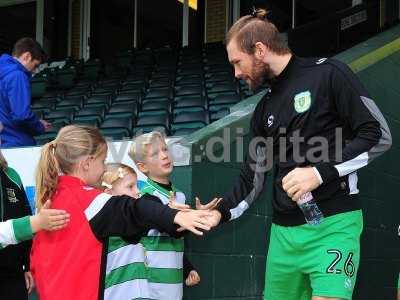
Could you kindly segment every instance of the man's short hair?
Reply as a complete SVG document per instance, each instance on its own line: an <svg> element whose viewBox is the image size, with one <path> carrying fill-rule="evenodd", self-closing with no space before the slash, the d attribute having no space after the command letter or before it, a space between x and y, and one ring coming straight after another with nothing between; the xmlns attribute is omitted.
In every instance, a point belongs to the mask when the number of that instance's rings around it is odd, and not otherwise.
<svg viewBox="0 0 400 300"><path fill-rule="evenodd" d="M18 58L23 54L27 52L29 52L34 60L38 60L42 63L46 61L47 60L47 56L42 47L37 41L33 39L28 37L26 37L19 39L15 44L12 53L13 56Z"/></svg>

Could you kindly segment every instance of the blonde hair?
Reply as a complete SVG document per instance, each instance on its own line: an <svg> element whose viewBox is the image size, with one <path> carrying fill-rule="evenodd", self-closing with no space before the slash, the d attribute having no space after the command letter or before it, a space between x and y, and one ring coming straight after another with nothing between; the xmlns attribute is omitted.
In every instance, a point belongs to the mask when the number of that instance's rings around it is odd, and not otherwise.
<svg viewBox="0 0 400 300"><path fill-rule="evenodd" d="M268 12L263 9L254 9L253 13L242 17L233 24L226 35L226 45L228 45L231 40L235 39L240 50L241 50L248 54L254 54L255 49L255 45L257 42L261 42L273 52L279 55L289 54L291 51L284 40L281 36L276 26L267 19Z"/></svg>
<svg viewBox="0 0 400 300"><path fill-rule="evenodd" d="M104 174L103 174L101 186L102 189L112 189L113 185L119 182L125 176L129 174L135 175L136 177L136 173L133 168L121 163L109 163L107 164L106 165L106 169Z"/></svg>
<svg viewBox="0 0 400 300"><path fill-rule="evenodd" d="M141 135L134 138L132 142L129 150L128 155L134 162L142 162L145 160L148 150L147 151L148 146L152 144L157 140L161 141L165 143L166 143L165 138L165 136L161 133L157 131L152 131L152 132L144 134Z"/></svg>
<svg viewBox="0 0 400 300"><path fill-rule="evenodd" d="M64 127L59 131L55 140L46 144L42 147L41 156L38 165L36 175L36 206L40 209L43 204L55 194L58 181L58 177L60 173L69 174L73 172L76 164L80 158L86 155L97 157L107 151L107 146L106 141L98 129L93 127L74 125L70 125Z"/></svg>

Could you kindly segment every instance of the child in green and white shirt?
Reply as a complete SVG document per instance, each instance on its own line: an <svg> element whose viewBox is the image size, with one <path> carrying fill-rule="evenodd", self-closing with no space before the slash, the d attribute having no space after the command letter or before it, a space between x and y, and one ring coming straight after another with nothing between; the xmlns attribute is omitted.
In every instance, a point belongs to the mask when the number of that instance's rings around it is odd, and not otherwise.
<svg viewBox="0 0 400 300"><path fill-rule="evenodd" d="M182 283L177 289L176 277L182 277L182 270L169 270L169 268L155 269L153 265L154 261L154 249L162 256L162 249L155 249L159 240L155 241L153 237L142 238L140 244L135 241L130 241L128 237L110 237L107 242L106 250L107 260L103 276L104 294L103 296L105 300L118 299L122 300L129 299L173 299L180 299L182 292ZM128 166L118 163L106 164L106 170L102 179L102 184L105 192L114 195L127 195L133 198L137 199L140 194L137 185L137 176L134 170ZM200 277L188 260L183 256L183 274L186 279L185 282L188 287L196 284L200 281ZM177 255L182 260L183 249L179 239L180 251L175 252L168 248L168 258L176 258ZM171 247L168 243L170 238L164 232L163 241L163 247ZM182 206L175 204L174 200L168 205L175 209L188 208L188 206ZM166 290L162 282L163 278L168 281ZM164 294L157 293L162 289ZM149 197L149 195L144 195L144 197ZM150 232L154 232L153 228Z"/></svg>

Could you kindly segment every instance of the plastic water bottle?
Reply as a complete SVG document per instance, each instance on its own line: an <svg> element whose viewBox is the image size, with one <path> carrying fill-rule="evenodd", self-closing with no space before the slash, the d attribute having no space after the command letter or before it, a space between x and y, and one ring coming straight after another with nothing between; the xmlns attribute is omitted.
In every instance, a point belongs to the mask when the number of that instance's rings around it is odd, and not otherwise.
<svg viewBox="0 0 400 300"><path fill-rule="evenodd" d="M300 198L297 202L297 203L299 207L302 211L308 224L313 225L317 225L321 223L324 218L324 217L312 195L311 192L308 192L300 197Z"/></svg>

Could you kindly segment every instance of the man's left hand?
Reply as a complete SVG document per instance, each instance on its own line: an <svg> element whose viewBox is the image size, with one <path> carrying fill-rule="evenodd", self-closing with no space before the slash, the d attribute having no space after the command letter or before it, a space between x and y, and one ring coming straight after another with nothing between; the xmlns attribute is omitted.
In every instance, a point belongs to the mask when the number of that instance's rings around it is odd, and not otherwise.
<svg viewBox="0 0 400 300"><path fill-rule="evenodd" d="M304 168L296 168L290 172L283 178L282 183L283 188L289 197L294 201L298 201L303 194L310 192L317 188L320 184L319 179L315 171L312 167L306 167Z"/></svg>
<svg viewBox="0 0 400 300"><path fill-rule="evenodd" d="M42 120L39 121L42 123L42 124L45 130L46 131L52 128L52 123L51 123L47 121L42 119Z"/></svg>

